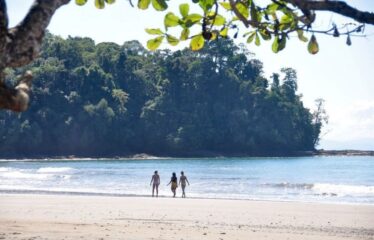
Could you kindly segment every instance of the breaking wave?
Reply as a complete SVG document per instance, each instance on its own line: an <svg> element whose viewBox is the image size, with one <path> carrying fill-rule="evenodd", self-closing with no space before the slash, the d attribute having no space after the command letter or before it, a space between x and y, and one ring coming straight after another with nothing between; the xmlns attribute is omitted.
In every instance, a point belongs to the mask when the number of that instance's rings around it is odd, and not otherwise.
<svg viewBox="0 0 374 240"><path fill-rule="evenodd" d="M46 168L41 168L36 171L39 173L56 173L71 172L75 170L74 168L66 167L44 167Z"/></svg>
<svg viewBox="0 0 374 240"><path fill-rule="evenodd" d="M75 169L69 168L41 168L36 171L34 170L27 169L7 168L3 167L1 168L0 169L0 179L13 179L18 180L16 179L23 180L43 180L60 178L66 179L70 179L71 175L65 173L73 171Z"/></svg>
<svg viewBox="0 0 374 240"><path fill-rule="evenodd" d="M267 187L268 187L290 189L312 189L314 185L315 184L305 183L292 183L284 182L282 183L268 183L262 184Z"/></svg>
<svg viewBox="0 0 374 240"><path fill-rule="evenodd" d="M374 186L356 185L333 184L320 183L316 183L312 188L313 191L318 194L324 195L341 196L339 197L346 196L356 196L360 197L361 195L362 197L373 196L374 198Z"/></svg>
<svg viewBox="0 0 374 240"><path fill-rule="evenodd" d="M356 185L335 184L325 183L293 183L286 182L282 183L266 183L261 186L268 187L278 189L292 190L299 191L297 190L304 191L311 191L314 195L331 196L337 196L342 197L346 196L359 197L374 197L374 186Z"/></svg>

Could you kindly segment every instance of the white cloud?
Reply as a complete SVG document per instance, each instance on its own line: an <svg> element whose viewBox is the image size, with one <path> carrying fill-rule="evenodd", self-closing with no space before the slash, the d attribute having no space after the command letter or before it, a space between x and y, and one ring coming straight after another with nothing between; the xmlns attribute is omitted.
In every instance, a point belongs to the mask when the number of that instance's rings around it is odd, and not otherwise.
<svg viewBox="0 0 374 240"><path fill-rule="evenodd" d="M325 128L328 132L324 137L325 140L340 141L355 141L365 139L374 139L374 100L369 100L365 101L359 100L346 105L332 106L327 104L327 111L329 115L329 123Z"/></svg>

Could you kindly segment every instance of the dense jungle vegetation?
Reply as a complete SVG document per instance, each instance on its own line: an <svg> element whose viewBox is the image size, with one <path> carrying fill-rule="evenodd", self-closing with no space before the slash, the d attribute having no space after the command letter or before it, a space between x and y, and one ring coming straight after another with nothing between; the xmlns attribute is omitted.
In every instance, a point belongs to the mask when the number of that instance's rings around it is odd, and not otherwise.
<svg viewBox="0 0 374 240"><path fill-rule="evenodd" d="M114 43L101 43L96 45L91 38L63 38L47 34L44 41L41 56L31 65L25 68L34 71L32 102L29 111L19 114L8 111L0 111L0 157L55 156L63 155L90 156L113 156L140 153L169 156L199 156L212 154L235 155L288 155L296 152L314 150L320 134L321 124L310 110L304 107L300 97L297 93L297 74L292 68L283 68L280 74L275 73L270 80L264 77L262 63L243 47L234 45L230 40L212 41L199 52L193 52L187 49L174 52L166 50L154 52L149 52L137 41L126 42L121 46ZM15 81L18 72L8 71L8 82Z"/></svg>

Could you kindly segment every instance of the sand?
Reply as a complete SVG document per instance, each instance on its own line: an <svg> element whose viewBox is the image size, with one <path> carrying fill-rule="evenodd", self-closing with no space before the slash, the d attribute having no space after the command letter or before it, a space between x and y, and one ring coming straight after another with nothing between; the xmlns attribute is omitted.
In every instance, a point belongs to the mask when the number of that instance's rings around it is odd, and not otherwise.
<svg viewBox="0 0 374 240"><path fill-rule="evenodd" d="M284 202L237 200L163 198L131 197L78 196L60 195L38 195L0 194L0 239L112 239L141 240L153 239L194 240L207 240L211 239L220 240L237 240L288 239L292 240L315 239L374 239L374 205L332 204Z"/></svg>

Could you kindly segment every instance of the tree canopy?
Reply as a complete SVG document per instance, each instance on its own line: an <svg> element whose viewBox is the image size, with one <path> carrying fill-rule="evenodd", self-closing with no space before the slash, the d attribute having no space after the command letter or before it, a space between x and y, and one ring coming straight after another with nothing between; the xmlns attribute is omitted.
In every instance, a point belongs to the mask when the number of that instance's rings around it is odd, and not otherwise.
<svg viewBox="0 0 374 240"><path fill-rule="evenodd" d="M165 16L164 24L165 30L160 28L146 29L147 33L157 36L147 42L148 49L154 50L158 48L161 42L165 40L171 45L176 45L181 41L190 41L190 47L194 50L200 50L207 42L222 38L236 38L239 33L239 23L248 29L243 35L249 43L254 42L257 46L263 41L273 41L272 50L277 53L285 48L290 34L296 33L300 40L308 42L307 48L310 53L314 54L320 51L315 33L323 33L337 37L343 35L347 35L347 45L351 44L351 34L362 34L364 30L364 24L374 24L374 14L356 9L342 1L288 0L273 0L263 1L247 0L192 0L191 4L184 3L179 6L179 13L168 12ZM15 111L25 111L28 107L32 76L31 72L25 72L13 86L5 85L6 68L16 68L29 64L39 55L43 37L51 19L57 9L71 1L69 0L54 0L48 1L36 0L22 22L12 28L8 28L8 14L5 0L0 0L0 109L9 109ZM315 29L313 24L319 11L327 11L343 15L358 22L358 24L348 24L341 27L334 24L323 30ZM136 4L139 9L146 9L150 6L159 11L168 10L168 0L137 0ZM113 4L116 0L92 0L97 8L102 9L107 4ZM167 30L177 26L181 28L180 36L172 36ZM190 5L198 5L201 13L190 13ZM79 5L85 5L89 0L74 0ZM310 39L304 36L305 32L313 33ZM132 0L128 2L134 7Z"/></svg>
<svg viewBox="0 0 374 240"><path fill-rule="evenodd" d="M351 7L347 3L340 1L319 1L297 0L280 0L266 1L244 0L234 1L236 0L193 0L191 5L197 5L200 11L197 13L190 12L190 4L186 3L179 4L179 13L169 12L164 17L164 31L160 28L152 28L146 29L147 33L157 36L147 42L147 47L151 50L156 50L164 39L171 45L175 46L181 41L190 41L190 48L193 50L198 50L202 48L207 41L212 41L222 38L237 38L239 35L246 39L247 44L253 43L258 46L264 41L272 41L272 52L277 53L285 48L289 39L292 34L296 35L300 41L307 42L307 50L312 54L318 53L319 49L316 34L326 34L335 37L339 37L343 35L347 37L347 45L352 45L351 35L357 36L364 33L364 23L374 24L374 14L360 11ZM328 24L322 29L313 25L317 17L315 11L331 11L351 18L359 22L357 23L346 23L340 26L334 23ZM153 8L159 11L164 11L167 7L166 1L162 0L154 0L152 3ZM151 4L151 0L140 0L137 5L141 9L147 9ZM174 36L169 33L169 28L180 27L180 36ZM82 4L88 1L78 1ZM305 36L306 33L310 34L310 37Z"/></svg>
<svg viewBox="0 0 374 240"><path fill-rule="evenodd" d="M0 157L56 156L60 155L95 156L121 155L137 153L146 153L160 155L200 155L208 154L241 155L290 155L302 151L313 151L318 141L324 117L322 101L315 112L304 107L300 97L297 93L297 76L294 69L284 68L270 79L264 77L261 62L248 52L244 46L237 46L230 40L208 42L203 50L195 52L188 49L172 52L168 50L152 52L148 51L137 41L126 42L122 45L111 43L103 43L95 44L91 38L71 38L65 39L47 33L42 49L42 55L28 67L7 70L6 84L14 84L17 75L26 71L33 71L35 76L33 95L34 102L26 112L19 114L8 111L0 111Z"/></svg>
<svg viewBox="0 0 374 240"><path fill-rule="evenodd" d="M241 34L249 44L253 42L258 46L264 41L272 41L272 51L277 53L285 48L290 35L295 33L300 41L308 42L307 49L312 54L318 53L319 47L315 34L326 34L336 37L347 35L347 45L351 45L351 35L364 34L364 24L374 24L374 13L362 11L354 8L343 1L290 0L267 0L263 1L253 0L193 0L189 3L180 3L178 13L169 11L164 18L164 28L147 28L146 33L157 36L147 42L147 47L151 50L157 49L164 40L174 47L181 41L190 41L190 48L195 51L202 48L206 42L228 37L237 38L240 32L240 24L247 28ZM317 17L316 12L327 11L339 14L354 20L358 23L346 23L341 26L334 23L327 24L321 29L313 25ZM139 9L146 10L151 6L158 11L164 11L168 9L168 0L138 0L137 5ZM104 9L106 4L113 4L116 0L94 0L95 6L100 9ZM169 33L169 28L180 27L180 32L177 37ZM85 5L89 0L74 0L79 5ZM190 5L197 6L198 12L190 12ZM311 34L310 40L303 34L306 32Z"/></svg>

